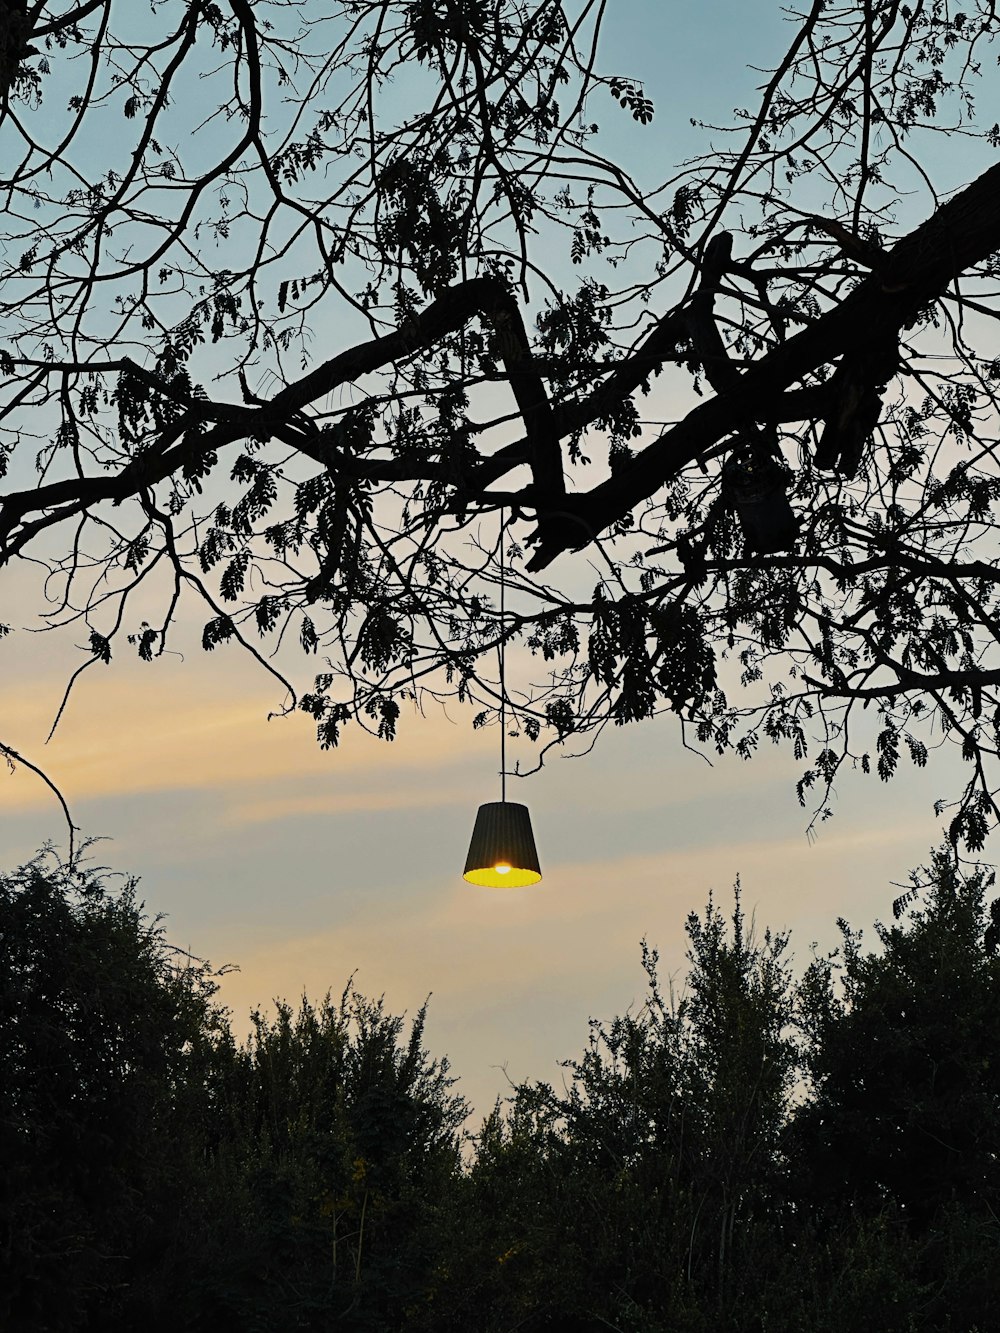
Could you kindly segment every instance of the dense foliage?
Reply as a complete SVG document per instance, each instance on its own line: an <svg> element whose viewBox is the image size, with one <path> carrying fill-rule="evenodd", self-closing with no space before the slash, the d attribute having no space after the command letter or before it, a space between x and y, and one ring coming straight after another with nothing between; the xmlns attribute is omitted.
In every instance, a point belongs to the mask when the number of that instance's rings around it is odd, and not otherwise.
<svg viewBox="0 0 1000 1333"><path fill-rule="evenodd" d="M32 1333L82 1329L281 1329L324 1327L335 1312L356 1328L390 1328L423 1269L441 1197L458 1169L457 1130L468 1110L452 1090L446 1064L431 1061L422 1047L423 1009L409 1026L347 987L338 1004L279 1006L274 1019L254 1015L253 1035L242 1047L234 1043L211 970L168 946L158 925L145 919L131 883L115 894L93 872L68 873L42 858L0 880L0 1155L4 1163L0 1200L0 1327Z"/></svg>
<svg viewBox="0 0 1000 1333"><path fill-rule="evenodd" d="M592 1021L586 1050L566 1066L561 1084L523 1083L461 1148L466 1109L444 1062L423 1050L424 1010L408 1025L348 988L340 999L255 1017L248 1041L235 1043L209 967L171 949L128 885L115 890L97 872L67 871L45 856L0 879L0 1325L12 1333L254 1330L576 1331L816 1333L987 1333L1000 1300L1000 1177L996 1149L1000 1125L1000 908L982 871L964 877L939 854L907 920L879 930L878 948L867 953L846 923L842 949L793 977L784 935L756 934L739 903L728 920L713 903L688 919L688 977L679 995L662 993L655 952L643 947L649 994L644 1005L608 1023Z"/></svg>
<svg viewBox="0 0 1000 1333"><path fill-rule="evenodd" d="M0 568L24 555L49 567L47 624L82 628L82 667L130 650L152 665L174 639L187 598L200 608L204 648L243 644L314 719L325 747L352 721L392 739L404 701L457 693L481 725L499 714L498 643L522 647L507 683L509 714L538 755L601 727L673 709L690 742L751 756L762 738L789 744L801 766L799 799L824 818L834 777L852 767L889 779L903 762L923 765L942 738L957 742L969 766L952 816L951 837L979 848L993 821L1000 714L996 547L1000 175L994 65L1000 19L991 0L814 0L788 12L787 39L748 107L721 106L690 161L656 160L690 108L654 106L653 92L601 60L601 23L664 23L637 0L150 0L0 0L0 158L5 204L0 256ZM309 688L297 687L287 643L328 659ZM501 514L511 570L506 618L496 596Z"/></svg>

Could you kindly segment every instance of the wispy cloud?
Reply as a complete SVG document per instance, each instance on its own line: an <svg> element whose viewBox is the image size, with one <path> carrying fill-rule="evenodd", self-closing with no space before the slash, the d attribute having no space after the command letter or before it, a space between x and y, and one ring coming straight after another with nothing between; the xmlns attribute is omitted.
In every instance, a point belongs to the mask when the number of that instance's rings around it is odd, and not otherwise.
<svg viewBox="0 0 1000 1333"><path fill-rule="evenodd" d="M469 804L469 784L446 786L423 781L410 785L395 784L364 789L337 790L319 794L295 794L278 797L258 796L243 801L237 793L227 804L222 817L225 823L233 828L251 824L314 816L340 816L353 813L416 809Z"/></svg>
<svg viewBox="0 0 1000 1333"><path fill-rule="evenodd" d="M301 713L266 721L273 697L219 671L213 673L200 664L141 673L127 664L87 672L50 745L45 745L66 677L38 676L0 690L0 738L46 769L68 797L77 801L174 789L230 790L291 779L339 783L368 774L368 792L357 794L355 808L386 808L407 797L377 790L371 776L389 767L400 774L443 772L484 753L484 739L466 726L452 724L439 715L402 717L399 739L388 745L349 725L338 750L324 753L316 743L312 722ZM21 770L13 781L0 784L0 804L9 809L39 808L51 797L32 774ZM320 797L319 811L329 801L349 801L347 794ZM295 806L279 799L271 818ZM260 802L247 817L265 816Z"/></svg>
<svg viewBox="0 0 1000 1333"><path fill-rule="evenodd" d="M295 1002L304 990L314 998L339 989L353 972L364 993L384 994L391 1009L412 1011L432 991L430 1045L435 1053L448 1052L467 1094L482 1111L504 1086L503 1065L513 1077L560 1078L557 1061L580 1051L586 1040L586 1019L592 1012L607 1017L645 999L645 980L639 966L639 940L644 935L661 952L661 978L682 983L687 971L684 924L689 911L703 908L710 890L724 913L732 909L731 887L738 874L742 878L745 908L762 925L791 929L796 956L804 962L814 939L825 949L836 943L835 918L842 914L863 927L890 910L892 883L911 858L923 855L927 826L917 818L872 829L832 833L819 847L787 838L717 840L681 850L667 846L654 854L632 855L624 848L596 860L553 859L543 864L543 884L519 891L485 891L462 883L457 866L448 881L415 879L350 897L350 908L333 891L325 909L330 926L282 933L249 926L241 938L228 937L228 953L243 969L224 979L222 996L242 1029L250 1008L277 995Z"/></svg>
<svg viewBox="0 0 1000 1333"><path fill-rule="evenodd" d="M641 856L613 855L599 861L558 861L545 865L542 885L515 891L486 891L464 884L457 869L451 882L410 884L405 895L383 891L347 921L331 901L336 927L264 941L245 936L240 958L246 977L275 986L280 978L302 978L292 991L324 989L359 966L393 979L395 986L410 994L444 986L453 995L486 997L498 987L550 984L561 978L632 962L640 934L678 946L688 911L703 905L710 890L725 911L735 878L742 877L747 910L759 905L762 918L777 928L800 921L824 921L844 912L886 909L890 877L900 874L899 856L922 844L923 823L908 823L836 837L823 851L789 839L738 842ZM857 893L844 892L844 868L852 862L864 863L870 872Z"/></svg>

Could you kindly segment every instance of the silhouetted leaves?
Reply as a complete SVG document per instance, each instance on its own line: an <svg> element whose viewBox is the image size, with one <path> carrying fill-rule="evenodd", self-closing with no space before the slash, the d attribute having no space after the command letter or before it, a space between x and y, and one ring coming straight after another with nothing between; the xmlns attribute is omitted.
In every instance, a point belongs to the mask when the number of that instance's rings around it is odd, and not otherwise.
<svg viewBox="0 0 1000 1333"><path fill-rule="evenodd" d="M83 651L109 663L116 627L152 662L192 596L210 608L204 648L236 638L264 665L324 649L343 689L336 710L309 705L326 746L349 718L390 737L402 694L496 712L495 644L525 643L540 656L538 676L505 702L536 759L568 738L670 712L714 750L752 758L765 738L787 747L816 821L833 813L832 773L896 774L903 749L923 768L943 734L970 763L950 816L952 836L976 849L995 822L999 591L995 555L1000 484L993 447L1000 369L991 335L1000 242L995 133L974 95L1000 20L993 6L815 5L793 19L751 106L715 105L685 161L671 159L672 127L651 137L652 98L638 78L602 69L604 3L571 12L557 0L364 0L326 12L319 0L153 5L135 33L127 0L89 0L84 6L16 5L0 48L0 119L10 145L0 263L0 476L0 563L38 559L73 599L44 625L86 623ZM512 602L498 621L496 509L504 509ZM621 112L635 123L616 160L599 134ZM963 175L949 177L935 144L960 131ZM703 61L703 36L680 24L670 34ZM666 147L658 185L638 168ZM737 669L727 696L717 686L728 657ZM717 52L738 74L739 50Z"/></svg>

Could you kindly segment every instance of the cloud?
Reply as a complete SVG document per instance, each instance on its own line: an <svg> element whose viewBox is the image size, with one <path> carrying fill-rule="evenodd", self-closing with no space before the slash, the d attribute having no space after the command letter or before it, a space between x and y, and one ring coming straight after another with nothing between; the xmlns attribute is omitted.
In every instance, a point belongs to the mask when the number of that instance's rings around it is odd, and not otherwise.
<svg viewBox="0 0 1000 1333"><path fill-rule="evenodd" d="M237 796L227 804L222 819L231 827L315 816L336 817L354 813L416 809L469 804L469 784L449 786L429 785L423 781L416 785L380 786L376 788L341 790L311 795L306 793L279 797L262 796L244 800ZM393 762L390 755L385 763Z"/></svg>
<svg viewBox="0 0 1000 1333"><path fill-rule="evenodd" d="M888 908L890 876L899 874L899 855L923 844L924 825L914 822L833 837L824 851L789 839L733 842L638 856L618 854L596 861L562 861L547 865L542 885L519 890L489 891L466 886L456 870L452 881L408 883L405 896L388 887L372 892L364 908L346 919L334 901L328 909L337 926L264 941L250 933L229 943L256 995L322 990L357 967L392 978L395 989L411 995L443 988L466 1003L482 1003L498 990L556 983L586 970L590 975L634 960L641 934L679 944L688 911L703 905L711 889L724 912L729 908L731 884L741 876L748 912L759 903L762 922L780 928L801 921L833 922L834 916ZM870 868L859 893L845 891L845 866L854 862Z"/></svg>
<svg viewBox="0 0 1000 1333"><path fill-rule="evenodd" d="M0 689L0 739L43 768L71 802L178 789L234 790L289 780L338 785L391 769L407 774L445 771L485 755L489 739L473 734L470 726L450 724L441 714L403 716L396 742L379 741L352 724L345 728L341 747L324 753L316 742L311 720L300 714L266 720L276 701L257 676L248 681L245 663L229 672L217 663L153 663L144 670L130 663L94 667L81 679L50 745L44 745L69 673L22 676L17 685ZM0 786L0 802L7 809L39 808L52 800L49 792L29 771L21 770L13 781ZM317 811L329 800L342 802L342 808L372 808L378 800L388 809L395 797L372 789L352 807L346 792L321 797ZM281 817L281 800L270 817Z"/></svg>
<svg viewBox="0 0 1000 1333"><path fill-rule="evenodd" d="M248 925L241 935L226 926L226 952L242 969L224 979L221 997L232 1008L235 1028L244 1033L250 1008L280 996L295 1003L304 991L315 1000L331 989L336 996L352 972L362 993L384 995L392 1012L413 1011L432 993L428 1042L433 1054L448 1053L461 1080L460 1088L482 1112L507 1088L504 1066L515 1080L528 1077L559 1081L558 1061L583 1050L589 1014L609 1017L643 1001L647 990L639 962L639 941L644 935L661 954L661 980L682 983L687 973L685 921L689 912L703 908L710 889L724 914L732 911L731 885L740 874L746 915L756 912L759 927L791 928L794 953L803 964L815 939L824 950L837 943L836 916L843 915L861 927L888 913L902 866L923 854L927 826L917 818L830 834L819 847L802 838L718 839L682 849L667 845L655 853L630 855L626 847L597 859L552 858L540 886L516 891L484 891L462 883L457 865L448 880L413 877L399 884L371 884L362 895L331 891L322 910L331 926L285 920L285 925Z"/></svg>

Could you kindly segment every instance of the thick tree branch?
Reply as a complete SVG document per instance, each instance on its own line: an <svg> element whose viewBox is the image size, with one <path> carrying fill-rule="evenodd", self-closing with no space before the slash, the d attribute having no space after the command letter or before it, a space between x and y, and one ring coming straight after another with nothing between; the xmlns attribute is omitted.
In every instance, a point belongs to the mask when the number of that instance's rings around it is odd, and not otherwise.
<svg viewBox="0 0 1000 1333"><path fill-rule="evenodd" d="M906 693L915 691L922 693L967 687L976 690L987 686L1000 684L1000 670L967 671L956 670L930 675L903 670L900 666L896 668L901 676L897 681L881 686L868 687L832 686L803 672L802 679L822 696L834 698L875 699L892 699Z"/></svg>
<svg viewBox="0 0 1000 1333"><path fill-rule="evenodd" d="M738 429L741 419L770 417L769 405L793 383L842 356L849 349L884 347L887 341L914 323L922 309L943 295L951 282L1000 248L1000 164L989 169L891 249L883 274L871 274L845 299L805 329L778 346L742 374L731 392L700 405L607 481L582 496L569 496L557 516L540 515L534 539L539 547L526 567L532 572L544 569L563 551L581 546L581 532L595 535L621 519L713 445Z"/></svg>
<svg viewBox="0 0 1000 1333"><path fill-rule="evenodd" d="M525 329L515 301L500 280L485 276L449 288L406 324L388 334L349 349L322 364L257 407L208 403L189 398L185 413L158 437L155 445L115 475L82 479L72 478L5 496L0 501L0 563L25 545L13 530L29 511L50 510L42 526L63 520L63 505L77 510L102 501L121 502L235 441L248 438L266 439L277 434L322 464L327 461L324 451L300 431L289 437L285 429L296 415L344 384L410 358L464 327L473 316L482 316L497 329L498 349L527 430L525 460L532 466L534 492L548 503L558 503L565 492L556 422L542 379L533 365ZM121 366L142 380L148 389L177 399L176 392L129 362ZM209 419L217 424L199 435L193 428Z"/></svg>

